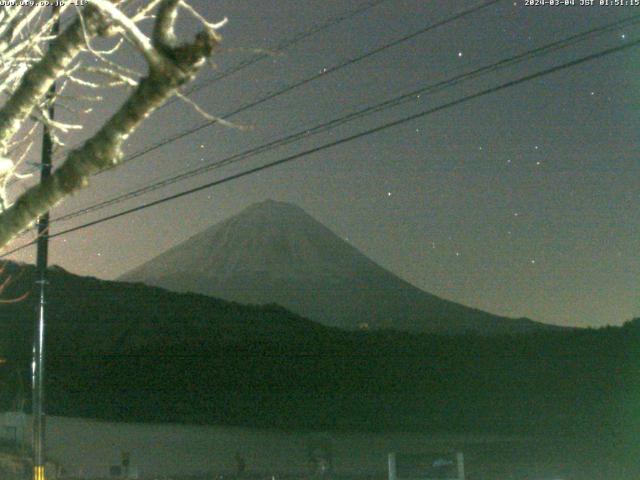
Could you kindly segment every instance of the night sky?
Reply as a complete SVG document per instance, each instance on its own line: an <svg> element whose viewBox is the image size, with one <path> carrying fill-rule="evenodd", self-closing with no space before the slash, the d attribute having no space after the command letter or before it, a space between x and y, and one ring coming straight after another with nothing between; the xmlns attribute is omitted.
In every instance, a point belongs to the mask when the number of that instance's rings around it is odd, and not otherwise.
<svg viewBox="0 0 640 480"><path fill-rule="evenodd" d="M449 108L445 110L197 194L52 240L50 261L75 273L112 279L201 230L267 198L295 203L384 267L422 289L451 300L499 314L574 326L616 325L640 315L639 274L640 222L638 140L640 124L640 50L632 48ZM95 178L90 188L54 209L53 218L351 112L364 107L640 12L640 7L588 6L558 7L527 6L522 1L504 1L328 75L232 118L248 128L209 127ZM192 99L216 116L483 2L443 0L389 0L192 94ZM67 222L53 223L52 233L425 110L548 67L640 38L639 27L626 27L445 90L344 125L330 131ZM349 0L200 0L191 3L213 21L228 16L222 51L215 57L216 68L201 73L198 84L323 22L364 4ZM154 114L129 142L129 154L203 122L202 118L183 102L176 102ZM111 92L90 119L86 133L90 133L122 95ZM11 258L33 262L34 246Z"/></svg>

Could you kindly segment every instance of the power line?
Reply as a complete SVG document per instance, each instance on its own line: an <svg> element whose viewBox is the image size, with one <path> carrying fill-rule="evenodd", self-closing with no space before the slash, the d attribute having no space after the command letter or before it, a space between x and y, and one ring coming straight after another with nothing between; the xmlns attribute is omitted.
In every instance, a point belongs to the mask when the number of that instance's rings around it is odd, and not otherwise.
<svg viewBox="0 0 640 480"><path fill-rule="evenodd" d="M364 4L353 10L331 18L321 25L312 28L280 43L270 52L279 52L288 48L302 41L347 19L351 18L367 11L383 3L388 0L376 0ZM185 93L188 95L205 88L216 82L264 59L271 57L271 53L262 53L246 60L227 70L221 72L199 85L194 85ZM161 109L178 100L174 97L159 108Z"/></svg>
<svg viewBox="0 0 640 480"><path fill-rule="evenodd" d="M225 119L291 91L306 84L370 57L395 46L413 39L432 30L450 23L489 7L503 0L491 0L489 1L462 11L444 19L426 26L414 32L355 57L322 72L311 76L268 95L226 114L221 118ZM150 152L169 144L209 126L215 125L217 121L213 120L157 143L122 160L120 164L125 164ZM132 194L125 194L126 198L105 202L110 205L140 195ZM385 0L377 0L358 10L360 12L379 4ZM59 221L81 215L77 211L54 220ZM82 210L83 213L104 207L90 207ZM307 31L305 38L312 34ZM345 19L349 15L344 15ZM334 19L335 24L338 19Z"/></svg>
<svg viewBox="0 0 640 480"><path fill-rule="evenodd" d="M226 158L188 171L148 185L56 218L53 222L65 221L98 210L105 208L159 189L178 182L245 159L276 148L329 130L343 124L380 111L400 105L414 99L418 95L433 93L453 86L473 78L505 68L510 67L516 64L560 49L597 35L640 22L640 14L578 34L569 37L525 52L476 69L471 71L434 84L428 85L391 99L315 126L311 128L306 128L287 136Z"/></svg>
<svg viewBox="0 0 640 480"><path fill-rule="evenodd" d="M189 95L205 88L220 80L225 78L267 58L270 58L273 54L284 50L342 22L365 12L389 0L373 0L365 3L354 9L331 17L324 22L305 31L299 33L281 42L267 53L262 53L254 56L224 71L217 74L199 85L193 85L184 95ZM156 111L160 110L179 100L177 97L173 97L159 107ZM79 147L79 143L57 154L55 158L59 158L65 152ZM65 27L74 20L72 16L64 22L63 26ZM36 169L26 173L31 173L38 170Z"/></svg>
<svg viewBox="0 0 640 480"><path fill-rule="evenodd" d="M482 10L503 0L492 0L460 12L393 41L327 69L258 99L223 115L220 119L227 119L244 111L285 94L322 77L324 77L344 68L359 62L395 46L413 39L436 28L440 27ZM119 165L128 163L149 153L179 140L203 129L218 124L219 120L211 120L173 136L167 138L155 144L145 148L123 159ZM73 213L65 216L65 220L77 216ZM109 171L104 170L96 175Z"/></svg>
<svg viewBox="0 0 640 480"><path fill-rule="evenodd" d="M364 60L372 56L415 38L430 31L470 15L504 0L491 0L482 4L460 12L393 41L376 48L308 77L246 104L223 115L220 119L227 119L294 90L309 83ZM193 128L168 138L128 156L118 164L122 165L128 163L152 151L220 122L212 120ZM109 170L105 170L96 174L98 175Z"/></svg>
<svg viewBox="0 0 640 480"><path fill-rule="evenodd" d="M402 43L408 41L432 30L472 14L489 7L502 1L503 0L491 0L455 14L440 21L426 26L421 29L355 57L335 66L290 85L248 104L228 113L220 118L225 119L298 88L317 79L331 74L341 69L354 64L372 56ZM204 128L214 125L219 122L215 121L209 121L199 126L164 140L127 157L120 162L120 165L127 163L165 145L172 143L184 137L194 133ZM96 174L97 175L106 171L105 170Z"/></svg>
<svg viewBox="0 0 640 480"><path fill-rule="evenodd" d="M251 102L223 115L221 119L227 119L244 111L248 110L277 97L294 90L315 80L326 76L400 44L406 42L430 31L460 19L496 4L504 0L491 0L457 13L440 21L430 24L414 32L392 41L358 56L345 61L321 72L310 76ZM203 129L218 124L217 120L212 120L168 138L124 158L119 165L128 163L150 152L179 140ZM384 0L378 0L369 4L369 8L382 2ZM307 31L305 38L312 34ZM110 170L105 170L96 174L103 173Z"/></svg>
<svg viewBox="0 0 640 480"><path fill-rule="evenodd" d="M615 53L623 51L640 45L640 39L621 46L609 48L559 65L542 70L460 98L449 102L358 133L283 158L200 186L135 207L50 235L49 239L64 235L121 217L210 188L262 171L266 170L333 147L383 131L442 111L478 98L483 97L514 86L563 70ZM27 247L33 245L35 240L3 254L0 257L3 258Z"/></svg>

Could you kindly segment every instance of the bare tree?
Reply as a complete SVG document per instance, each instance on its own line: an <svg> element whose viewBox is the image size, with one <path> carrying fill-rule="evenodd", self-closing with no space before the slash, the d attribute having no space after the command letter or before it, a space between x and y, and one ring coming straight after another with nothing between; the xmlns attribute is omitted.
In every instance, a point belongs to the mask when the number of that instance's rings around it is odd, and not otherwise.
<svg viewBox="0 0 640 480"><path fill-rule="evenodd" d="M122 157L122 148L125 141L155 109L173 95L181 96L179 90L181 86L191 81L207 61L220 41L218 30L226 22L210 23L184 0L92 0L84 7L61 6L58 15L63 16L66 25L56 36L50 33L55 18L50 17L45 7L9 6L0 11L0 94L6 98L0 109L0 247L5 246L11 239L34 223L37 218L72 193L86 186L91 175L118 165ZM44 182L28 189L9 205L6 193L7 184L21 177L20 165L33 143L32 138L40 124L49 128L55 144L62 146L64 134L82 128L82 123L67 124L51 119L48 111L52 104L69 109L76 108L65 95L69 87L90 89L82 100L96 100L95 89L124 87L132 89L125 101L102 125L98 131L76 148L66 153L62 165ZM140 53L147 67L146 75L138 75L129 67L114 61L114 56L123 44L131 45ZM179 14L186 14L199 24L199 31L190 42L179 43L173 30ZM109 48L100 50L92 46L98 37L112 40L114 44ZM153 21L151 33L146 35L140 25L144 21ZM49 92L55 81L60 85L54 96ZM88 109L78 113L88 114Z"/></svg>

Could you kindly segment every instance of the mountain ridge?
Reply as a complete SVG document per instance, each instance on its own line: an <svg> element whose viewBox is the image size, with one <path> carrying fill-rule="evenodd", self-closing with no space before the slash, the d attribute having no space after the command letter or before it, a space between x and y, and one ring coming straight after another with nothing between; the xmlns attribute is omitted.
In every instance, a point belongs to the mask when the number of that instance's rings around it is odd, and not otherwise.
<svg viewBox="0 0 640 480"><path fill-rule="evenodd" d="M277 303L302 316L330 326L351 329L367 326L374 329L387 328L416 332L451 333L519 333L548 328L561 328L525 319L514 319L492 314L447 300L421 290L376 263L297 206L289 203L268 200L248 207L239 213L191 237L121 276L117 280L140 282L178 292L194 292L247 304Z"/></svg>

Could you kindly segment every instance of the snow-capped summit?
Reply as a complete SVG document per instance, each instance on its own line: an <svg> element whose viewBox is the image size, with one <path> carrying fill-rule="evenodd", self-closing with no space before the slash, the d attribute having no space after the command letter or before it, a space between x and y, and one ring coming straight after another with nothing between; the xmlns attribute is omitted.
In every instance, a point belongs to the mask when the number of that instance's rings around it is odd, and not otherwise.
<svg viewBox="0 0 640 480"><path fill-rule="evenodd" d="M301 315L328 325L351 329L367 326L372 329L385 328L423 332L459 333L469 331L482 333L523 332L545 326L526 319L511 319L497 316L443 299L418 289L375 263L297 206L283 202L268 200L251 206L238 214L198 234L123 275L120 280L141 282L175 291L201 293L233 301L256 304L277 303Z"/></svg>

